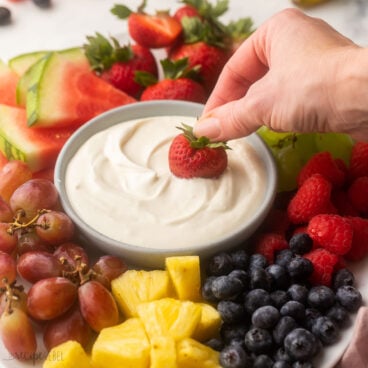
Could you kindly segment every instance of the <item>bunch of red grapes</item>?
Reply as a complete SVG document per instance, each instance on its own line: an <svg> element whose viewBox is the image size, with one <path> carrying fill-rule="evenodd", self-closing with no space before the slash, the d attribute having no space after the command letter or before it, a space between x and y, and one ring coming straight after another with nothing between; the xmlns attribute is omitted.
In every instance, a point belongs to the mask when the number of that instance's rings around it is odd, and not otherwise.
<svg viewBox="0 0 368 368"><path fill-rule="evenodd" d="M77 340L87 349L95 334L103 328L117 324L120 318L117 305L110 291L110 281L126 271L127 266L122 259L109 255L104 255L91 262L85 250L79 243L73 222L61 209L57 190L52 181L42 178L34 178L25 164L19 161L11 161L0 170L0 333L4 345L11 355L20 360L31 360L36 356L37 346L36 330L42 329L44 344L47 350L67 340Z"/></svg>

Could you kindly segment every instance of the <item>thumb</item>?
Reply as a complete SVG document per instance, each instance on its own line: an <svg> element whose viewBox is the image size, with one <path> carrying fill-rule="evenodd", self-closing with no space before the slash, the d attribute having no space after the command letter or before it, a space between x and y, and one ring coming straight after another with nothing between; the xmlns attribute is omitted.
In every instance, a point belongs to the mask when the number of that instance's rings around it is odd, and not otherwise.
<svg viewBox="0 0 368 368"><path fill-rule="evenodd" d="M214 141L225 141L246 136L254 132L261 126L269 122L272 106L270 96L265 97L266 93L254 93L258 86L255 83L248 91L247 95L240 99L226 103L213 109L208 111L197 120L193 127L193 131L196 136L205 136Z"/></svg>

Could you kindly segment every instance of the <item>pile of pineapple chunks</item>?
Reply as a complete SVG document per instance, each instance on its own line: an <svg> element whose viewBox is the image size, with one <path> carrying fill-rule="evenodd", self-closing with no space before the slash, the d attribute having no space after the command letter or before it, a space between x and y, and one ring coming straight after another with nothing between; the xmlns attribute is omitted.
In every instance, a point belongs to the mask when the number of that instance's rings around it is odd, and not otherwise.
<svg viewBox="0 0 368 368"><path fill-rule="evenodd" d="M201 285L200 264L199 257L195 256L166 257L165 270L128 270L119 277L112 281L111 288L123 317L123 322L115 326L103 329L99 334L92 347L90 353L86 352L77 341L69 341L53 348L44 362L43 368L71 368L78 364L78 368L164 368L220 368L219 359L220 354L202 343L218 334L221 323L220 315L214 307L201 301L200 290ZM63 357L57 360L52 359L53 356Z"/></svg>

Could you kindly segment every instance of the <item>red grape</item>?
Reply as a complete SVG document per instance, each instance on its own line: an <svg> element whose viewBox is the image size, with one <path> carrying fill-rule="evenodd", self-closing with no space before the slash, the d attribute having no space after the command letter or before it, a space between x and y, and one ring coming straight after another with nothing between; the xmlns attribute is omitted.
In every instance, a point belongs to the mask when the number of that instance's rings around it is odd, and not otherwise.
<svg viewBox="0 0 368 368"><path fill-rule="evenodd" d="M62 266L58 259L52 254L47 252L41 251L30 251L25 253L18 258L17 267L18 272L20 276L29 282L34 283L40 280L52 277L61 276Z"/></svg>
<svg viewBox="0 0 368 368"><path fill-rule="evenodd" d="M59 199L57 190L54 184L50 181L46 179L30 179L15 189L14 193L10 196L10 205L13 212L15 213L19 210L25 211L25 219L29 220L36 216L39 210L44 209L51 210L56 208L58 204L58 199Z"/></svg>
<svg viewBox="0 0 368 368"><path fill-rule="evenodd" d="M51 320L65 313L75 303L77 296L77 286L69 280L63 277L53 277L51 278L44 279L33 284L28 293L27 303L27 307L29 315L37 320Z"/></svg>
<svg viewBox="0 0 368 368"><path fill-rule="evenodd" d="M71 240L74 234L75 229L74 225L72 221L64 212L58 211L51 211L41 215L37 220L37 224L36 231L37 235L42 239L53 245L58 245Z"/></svg>
<svg viewBox="0 0 368 368"><path fill-rule="evenodd" d="M97 280L102 283L107 287L110 288L110 284L112 280L116 278L128 269L128 268L125 262L119 258L115 256L109 255L104 255L99 258L92 268L97 274Z"/></svg>
<svg viewBox="0 0 368 368"><path fill-rule="evenodd" d="M16 267L16 262L13 257L8 254L9 253L1 252L0 250L0 287L4 287L8 284L12 284L16 279L17 274Z"/></svg>
<svg viewBox="0 0 368 368"><path fill-rule="evenodd" d="M32 178L32 173L27 164L21 161L14 160L5 164L0 171L0 196L4 201L9 202L10 198L15 190L21 185L27 181Z"/></svg>
<svg viewBox="0 0 368 368"><path fill-rule="evenodd" d="M0 197L0 222L11 222L13 219L14 215L9 205L4 199Z"/></svg>
<svg viewBox="0 0 368 368"><path fill-rule="evenodd" d="M85 283L78 288L78 295L81 313L84 318L94 331L99 332L104 328L112 326L117 324L119 320L119 314L116 302L111 293L101 283L92 280Z"/></svg>
<svg viewBox="0 0 368 368"><path fill-rule="evenodd" d="M22 231L17 232L18 238L18 247L17 252L19 256L27 252L32 251L43 251L52 253L54 251L54 247L43 240L39 237L33 229L27 229L26 231L22 230Z"/></svg>
<svg viewBox="0 0 368 368"><path fill-rule="evenodd" d="M87 254L83 247L75 243L71 242L67 242L58 246L54 252L55 257L62 263L65 271L73 271L77 268L78 264L82 264L88 267L89 263L89 259Z"/></svg>
<svg viewBox="0 0 368 368"><path fill-rule="evenodd" d="M17 237L15 234L11 234L8 232L9 226L9 224L5 222L0 222L0 251L11 254L12 253L16 250L17 246Z"/></svg>
<svg viewBox="0 0 368 368"><path fill-rule="evenodd" d="M37 347L37 344L35 332L27 315L24 311L18 308L13 308L9 311L5 311L0 318L0 333L5 347L13 357L19 360L29 360L34 358Z"/></svg>
<svg viewBox="0 0 368 368"><path fill-rule="evenodd" d="M61 316L48 322L44 330L43 339L46 349L50 350L54 347L66 341L71 340L77 341L85 348L87 348L92 337L92 330L81 314L78 304L75 304L68 312Z"/></svg>

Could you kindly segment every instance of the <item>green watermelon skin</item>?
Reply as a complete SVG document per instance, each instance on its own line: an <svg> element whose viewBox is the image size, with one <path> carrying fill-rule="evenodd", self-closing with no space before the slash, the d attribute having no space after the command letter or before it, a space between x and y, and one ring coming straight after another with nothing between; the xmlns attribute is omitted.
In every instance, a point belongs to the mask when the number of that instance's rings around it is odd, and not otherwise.
<svg viewBox="0 0 368 368"><path fill-rule="evenodd" d="M136 99L117 89L107 82L98 77L91 69L74 63L62 54L56 53L50 53L39 77L36 82L29 86L26 99L27 120L28 126L40 127L44 128L51 127L78 127L94 117L110 109L123 105L136 102Z"/></svg>
<svg viewBox="0 0 368 368"><path fill-rule="evenodd" d="M12 106L17 106L16 95L16 90L19 79L19 76L12 70L8 66L8 65L0 61L0 103Z"/></svg>
<svg viewBox="0 0 368 368"><path fill-rule="evenodd" d="M35 52L31 52L18 55L10 59L8 62L9 67L20 77L25 74L26 71L36 62L50 51L37 51Z"/></svg>
<svg viewBox="0 0 368 368"><path fill-rule="evenodd" d="M9 161L14 159L24 161L30 168L33 172L48 169L54 166L58 155L61 149L67 140L73 133L75 129L69 128L53 128L45 129L31 128L27 126L26 110L19 107L13 107L2 104L0 106L0 151Z"/></svg>

